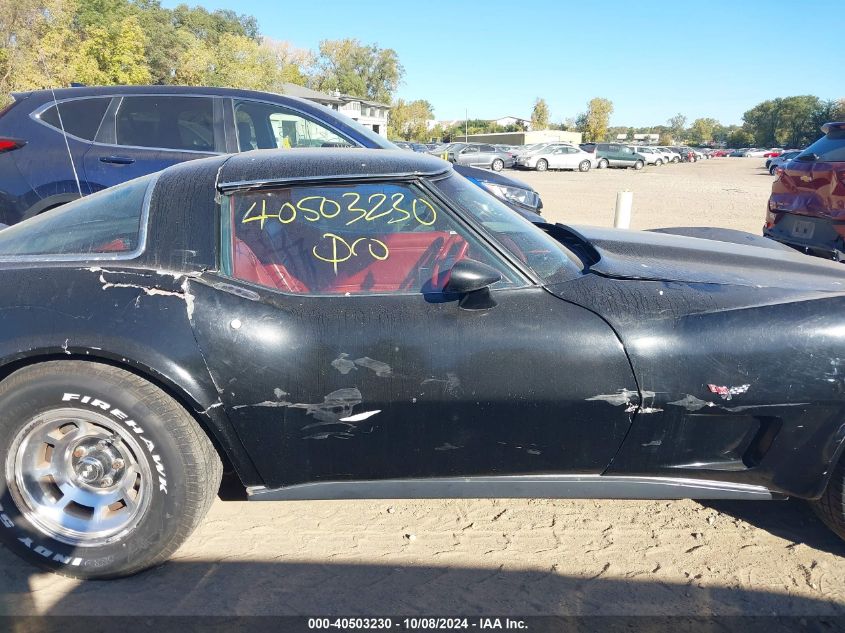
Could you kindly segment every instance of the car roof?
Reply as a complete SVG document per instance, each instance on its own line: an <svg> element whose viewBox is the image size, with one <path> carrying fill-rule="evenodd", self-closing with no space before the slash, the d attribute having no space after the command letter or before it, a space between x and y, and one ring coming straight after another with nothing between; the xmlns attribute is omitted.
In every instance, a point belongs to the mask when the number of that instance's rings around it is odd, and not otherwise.
<svg viewBox="0 0 845 633"><path fill-rule="evenodd" d="M87 86L41 90L11 93L16 99L29 98L47 101L87 97L121 95L180 95L234 97L249 98L260 100L284 98L303 103L314 103L292 95L231 88L199 86L151 85L122 85L120 86Z"/></svg>
<svg viewBox="0 0 845 633"><path fill-rule="evenodd" d="M218 188L222 190L267 186L276 183L344 178L356 179L439 175L453 170L451 164L439 158L427 154L397 150L345 148L337 149L315 148L299 148L301 149L257 150L233 155L221 166L218 176Z"/></svg>

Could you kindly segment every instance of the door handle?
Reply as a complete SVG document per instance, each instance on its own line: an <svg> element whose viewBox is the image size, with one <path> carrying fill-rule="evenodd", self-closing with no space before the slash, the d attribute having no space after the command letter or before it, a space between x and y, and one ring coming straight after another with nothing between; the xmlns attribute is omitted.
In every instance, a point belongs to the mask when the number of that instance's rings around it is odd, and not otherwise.
<svg viewBox="0 0 845 633"><path fill-rule="evenodd" d="M126 165L135 163L135 159L127 156L109 155L111 156L103 156L99 158L100 162L115 164Z"/></svg>

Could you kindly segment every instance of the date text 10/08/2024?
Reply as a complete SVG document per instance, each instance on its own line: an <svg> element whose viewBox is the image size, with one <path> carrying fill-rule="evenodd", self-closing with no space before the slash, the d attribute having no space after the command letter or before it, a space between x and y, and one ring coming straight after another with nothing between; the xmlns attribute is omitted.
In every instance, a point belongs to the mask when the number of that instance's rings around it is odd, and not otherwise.
<svg viewBox="0 0 845 633"><path fill-rule="evenodd" d="M439 617L406 617L399 619L388 618L384 617L380 618L357 617L345 618L308 618L308 628L312 630L386 630L395 629L411 631L436 630L526 630L528 626L525 620L516 618L484 617L467 618L455 617L451 618Z"/></svg>

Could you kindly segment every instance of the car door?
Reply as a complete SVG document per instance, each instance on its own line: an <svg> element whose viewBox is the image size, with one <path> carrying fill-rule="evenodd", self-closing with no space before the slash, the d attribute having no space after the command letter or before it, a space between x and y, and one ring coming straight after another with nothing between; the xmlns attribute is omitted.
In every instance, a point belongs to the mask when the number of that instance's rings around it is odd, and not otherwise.
<svg viewBox="0 0 845 633"><path fill-rule="evenodd" d="M209 156L225 151L225 141L223 131L222 107L218 99L204 96L170 95L128 95L114 97L97 134L96 141L85 154L84 165L86 176L95 188L107 187L160 170L177 163Z"/></svg>
<svg viewBox="0 0 845 633"><path fill-rule="evenodd" d="M479 145L468 145L459 152L458 163L464 165L477 166L482 159Z"/></svg>
<svg viewBox="0 0 845 633"><path fill-rule="evenodd" d="M530 281L525 272L428 190L408 181L375 182L367 180L338 184L302 184L232 193L222 199L224 244L221 270L191 281L195 334L227 412L268 487L311 481L551 473L600 473L606 468L630 425L631 408L617 405L637 398L634 379L623 349L610 327L590 311L558 299ZM497 269L503 276L479 304L467 303L444 291L443 283L454 263L470 258ZM506 222L518 220L505 210Z"/></svg>

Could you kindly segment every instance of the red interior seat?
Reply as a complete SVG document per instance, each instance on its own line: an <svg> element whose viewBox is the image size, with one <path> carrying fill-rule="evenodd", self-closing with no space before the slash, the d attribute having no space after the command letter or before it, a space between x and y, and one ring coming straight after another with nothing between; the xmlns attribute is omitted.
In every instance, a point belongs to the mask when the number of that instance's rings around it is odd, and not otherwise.
<svg viewBox="0 0 845 633"><path fill-rule="evenodd" d="M364 267L352 273L340 273L332 285L330 290L337 293L374 292L387 292L403 290L418 290L425 281L424 275L430 278L437 277L440 272L436 264L454 252L454 258L459 259L466 255L467 242L461 237L446 231L431 231L418 233L395 233L379 238L388 248L390 254L385 260L369 259ZM351 261L367 258L366 247L358 246L359 256Z"/></svg>
<svg viewBox="0 0 845 633"><path fill-rule="evenodd" d="M236 278L254 282L261 285L294 293L304 293L309 291L308 287L290 273L284 265L275 263L267 264L262 264L250 247L240 239L235 238L234 243L233 271Z"/></svg>

